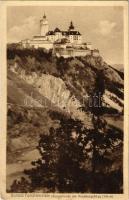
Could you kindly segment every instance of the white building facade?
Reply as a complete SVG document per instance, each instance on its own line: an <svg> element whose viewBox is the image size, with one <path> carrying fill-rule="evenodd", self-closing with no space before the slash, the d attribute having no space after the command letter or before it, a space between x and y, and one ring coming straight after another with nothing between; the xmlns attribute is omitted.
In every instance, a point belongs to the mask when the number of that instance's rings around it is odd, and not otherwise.
<svg viewBox="0 0 129 200"><path fill-rule="evenodd" d="M69 27L67 31L62 31L58 28L54 28L56 29L52 31L50 30L49 29L49 24L45 14L44 14L43 18L40 21L40 35L33 36L33 38L32 39L28 39L24 40L21 41L22 47L27 48L31 47L38 48L44 48L49 49L53 48L53 43L64 38L67 38L70 42L72 44L82 44L82 36L79 31L75 30L75 29L72 22L71 22Z"/></svg>
<svg viewBox="0 0 129 200"><path fill-rule="evenodd" d="M63 31L58 28L56 28L53 30L49 30L49 24L45 14L44 15L40 21L40 35L33 36L33 38L31 39L22 40L21 43L22 48L43 48L47 50L53 49L53 54L55 54L57 56L69 57L72 56L83 56L88 55L99 56L99 50L92 50L92 46L91 43L83 43L82 41L82 37L81 33L77 30L75 28L72 21L71 22L68 28L68 30Z"/></svg>

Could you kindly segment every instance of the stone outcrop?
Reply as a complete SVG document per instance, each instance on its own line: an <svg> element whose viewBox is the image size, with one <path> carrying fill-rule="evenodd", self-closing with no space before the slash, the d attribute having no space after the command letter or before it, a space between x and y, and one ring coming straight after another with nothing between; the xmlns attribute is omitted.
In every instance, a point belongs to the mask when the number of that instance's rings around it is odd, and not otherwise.
<svg viewBox="0 0 129 200"><path fill-rule="evenodd" d="M39 91L38 92L49 100L57 107L58 107L65 112L71 115L72 118L79 119L83 121L89 127L91 127L92 126L90 114L82 111L80 109L82 105L81 104L76 98L75 96L71 95L70 91L67 88L63 80L60 78L55 77L51 75L42 74L41 76L38 76L35 72L30 75L26 75L24 70L22 70L19 72L18 72L12 68L14 70L11 70L15 73L23 80L27 83L34 86L35 89ZM47 105L42 105L45 106Z"/></svg>

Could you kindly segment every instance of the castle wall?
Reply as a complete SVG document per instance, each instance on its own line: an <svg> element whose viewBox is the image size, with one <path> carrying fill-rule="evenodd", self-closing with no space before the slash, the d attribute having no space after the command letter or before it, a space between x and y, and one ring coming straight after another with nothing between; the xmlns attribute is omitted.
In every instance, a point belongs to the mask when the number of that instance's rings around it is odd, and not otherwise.
<svg viewBox="0 0 129 200"><path fill-rule="evenodd" d="M73 52L73 56L82 56L91 55L91 51L89 50L76 50L76 48Z"/></svg>
<svg viewBox="0 0 129 200"><path fill-rule="evenodd" d="M53 48L53 43L52 43L48 41L44 41L40 40L40 37L39 40L31 40L27 41L29 40L23 41L22 42L22 47L25 48L32 48L30 47L35 48L44 48L48 50Z"/></svg>
<svg viewBox="0 0 129 200"><path fill-rule="evenodd" d="M56 41L55 40L55 35L50 35L46 37L48 38L47 39L52 42Z"/></svg>
<svg viewBox="0 0 129 200"><path fill-rule="evenodd" d="M65 58L74 56L73 55L73 50L68 50L65 48L56 48L55 50L54 48L54 53L55 53L57 57L59 57L63 56Z"/></svg>
<svg viewBox="0 0 129 200"><path fill-rule="evenodd" d="M30 46L36 48L44 48L48 50L53 48L53 44L51 43L31 43Z"/></svg>
<svg viewBox="0 0 129 200"><path fill-rule="evenodd" d="M91 55L91 50L87 49L87 50L76 49L70 48L55 48L54 51L55 55L59 57L61 57L61 56L65 58L68 57L82 56Z"/></svg>
<svg viewBox="0 0 129 200"><path fill-rule="evenodd" d="M91 50L92 50L92 44L91 43L87 43L87 48Z"/></svg>

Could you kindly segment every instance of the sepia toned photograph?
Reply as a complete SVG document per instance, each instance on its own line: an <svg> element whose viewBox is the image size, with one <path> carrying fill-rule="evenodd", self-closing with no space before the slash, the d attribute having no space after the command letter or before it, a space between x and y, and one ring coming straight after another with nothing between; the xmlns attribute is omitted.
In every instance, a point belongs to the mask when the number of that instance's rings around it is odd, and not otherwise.
<svg viewBox="0 0 129 200"><path fill-rule="evenodd" d="M124 29L125 25L124 11L125 7L121 5L115 5L105 6L100 4L99 6L82 4L74 6L74 3L70 5L64 5L26 5L6 6L6 36L7 90L7 103L6 122L7 126L6 141L6 191L8 194L19 193L28 193L81 194L104 194L111 195L118 194L123 195L125 191L124 176L124 152L125 138L127 133L124 128L125 126L124 110L125 102L125 72L127 65L125 65L125 44L124 39L125 33Z"/></svg>

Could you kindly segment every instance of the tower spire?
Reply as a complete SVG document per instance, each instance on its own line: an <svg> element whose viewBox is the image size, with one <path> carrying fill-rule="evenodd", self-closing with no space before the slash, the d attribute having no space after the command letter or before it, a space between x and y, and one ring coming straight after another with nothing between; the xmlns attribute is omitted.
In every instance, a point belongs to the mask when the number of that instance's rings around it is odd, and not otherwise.
<svg viewBox="0 0 129 200"><path fill-rule="evenodd" d="M70 23L69 29L72 30L74 29L74 26L72 20Z"/></svg>
<svg viewBox="0 0 129 200"><path fill-rule="evenodd" d="M43 17L45 20L46 18L45 11Z"/></svg>

